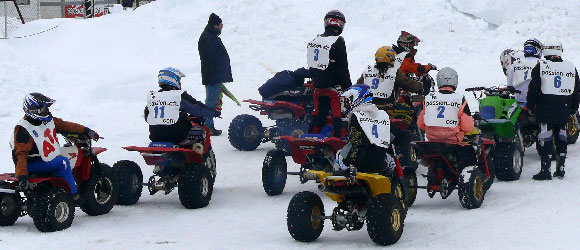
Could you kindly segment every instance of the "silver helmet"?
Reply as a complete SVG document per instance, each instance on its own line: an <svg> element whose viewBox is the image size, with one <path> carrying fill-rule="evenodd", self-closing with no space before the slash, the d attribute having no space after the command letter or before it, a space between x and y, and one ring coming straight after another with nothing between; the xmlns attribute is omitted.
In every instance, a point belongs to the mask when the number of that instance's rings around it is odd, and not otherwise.
<svg viewBox="0 0 580 250"><path fill-rule="evenodd" d="M436 77L436 80L438 88L440 88L446 86L452 86L455 90L458 84L458 76L457 72L453 69L449 67L446 67L441 69L438 73Z"/></svg>

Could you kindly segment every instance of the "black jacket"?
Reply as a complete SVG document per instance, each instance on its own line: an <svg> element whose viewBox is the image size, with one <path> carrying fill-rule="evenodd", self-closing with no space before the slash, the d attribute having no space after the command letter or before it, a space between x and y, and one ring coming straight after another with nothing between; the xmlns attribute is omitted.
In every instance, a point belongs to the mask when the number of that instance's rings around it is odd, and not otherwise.
<svg viewBox="0 0 580 250"><path fill-rule="evenodd" d="M220 83L231 82L233 81L229 56L226 49L218 35L211 25L208 24L200 36L198 43L198 50L200 57L201 63L202 85L212 85Z"/></svg>
<svg viewBox="0 0 580 250"><path fill-rule="evenodd" d="M540 123L555 124L566 124L569 120L569 115L577 111L579 107L579 96L580 82L577 70L575 69L576 76L575 79L575 85L573 93L568 96L548 95L542 93L541 88L540 63L539 63L532 69L531 76L532 78L528 88L526 107L530 110L535 110L536 116L536 121ZM562 62L562 58L554 58L548 60L555 62Z"/></svg>
<svg viewBox="0 0 580 250"><path fill-rule="evenodd" d="M347 53L344 39L340 35L336 42L331 47L329 54L330 62L328 68L325 70L310 68L310 72L316 88L331 88L341 86L345 90L352 85L348 65ZM325 37L335 35L331 29L327 29L321 36Z"/></svg>
<svg viewBox="0 0 580 250"><path fill-rule="evenodd" d="M300 68L294 71L285 70L277 73L257 90L264 99L272 99L272 97L286 91L298 89L304 85L304 79L310 77L307 69L303 68Z"/></svg>
<svg viewBox="0 0 580 250"><path fill-rule="evenodd" d="M352 145L352 147L343 162L347 165L351 165L357 168L357 171L371 173L384 173L386 169L388 169L386 158L387 153L387 149L373 144L369 140L366 136L355 115L352 115L349 123L348 140Z"/></svg>

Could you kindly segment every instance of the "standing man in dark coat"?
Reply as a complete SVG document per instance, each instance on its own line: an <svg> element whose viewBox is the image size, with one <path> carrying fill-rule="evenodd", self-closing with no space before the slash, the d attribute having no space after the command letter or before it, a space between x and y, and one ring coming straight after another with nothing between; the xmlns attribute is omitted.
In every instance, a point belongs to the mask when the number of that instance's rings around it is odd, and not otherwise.
<svg viewBox="0 0 580 250"><path fill-rule="evenodd" d="M229 55L219 36L223 27L222 19L213 12L209 18L208 23L200 37L198 43L198 47L201 63L202 84L206 87L206 105L211 108L221 111L222 99L222 87L223 83L229 82L233 81L231 70ZM220 135L223 131L215 129L214 124L213 117L206 117L206 124L210 129L212 135Z"/></svg>

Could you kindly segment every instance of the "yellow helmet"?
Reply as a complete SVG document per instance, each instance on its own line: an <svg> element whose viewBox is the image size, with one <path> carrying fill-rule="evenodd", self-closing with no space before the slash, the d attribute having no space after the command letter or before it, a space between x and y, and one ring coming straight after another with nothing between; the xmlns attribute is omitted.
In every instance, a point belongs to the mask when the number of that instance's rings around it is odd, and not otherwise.
<svg viewBox="0 0 580 250"><path fill-rule="evenodd" d="M378 64L379 62L381 63L394 64L394 60L396 55L395 51L389 46L383 46L378 49L375 54L375 60Z"/></svg>

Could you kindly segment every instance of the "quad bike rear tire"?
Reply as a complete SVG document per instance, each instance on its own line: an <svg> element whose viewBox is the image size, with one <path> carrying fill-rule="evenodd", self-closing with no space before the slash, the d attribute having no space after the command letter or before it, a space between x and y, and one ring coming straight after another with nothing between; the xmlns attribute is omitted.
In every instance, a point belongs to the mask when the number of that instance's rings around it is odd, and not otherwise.
<svg viewBox="0 0 580 250"><path fill-rule="evenodd" d="M287 178L287 164L283 150L269 150L265 158L263 163L262 174L262 181L264 190L269 196L273 196L281 194L284 190Z"/></svg>
<svg viewBox="0 0 580 250"><path fill-rule="evenodd" d="M479 168L469 167L464 169L460 175L458 186L459 201L464 208L470 209L479 208L483 203L486 191L484 187L485 181L486 176L481 172Z"/></svg>
<svg viewBox="0 0 580 250"><path fill-rule="evenodd" d="M408 191L407 206L410 207L413 205L416 199L417 194L417 190L416 186L418 185L417 180L417 176L415 172L413 171L404 171L404 179L405 179Z"/></svg>
<svg viewBox="0 0 580 250"><path fill-rule="evenodd" d="M367 231L372 241L379 245L391 245L397 242L400 238L403 232L404 222L403 210L399 201L394 195L385 193L378 195L369 202L366 218L367 222Z"/></svg>
<svg viewBox="0 0 580 250"><path fill-rule="evenodd" d="M294 195L289 204L287 212L287 225L289 233L295 240L305 242L311 242L317 239L320 235L324 226L324 219L321 218L324 216L324 207L320 197L316 193L305 191Z"/></svg>
<svg viewBox="0 0 580 250"><path fill-rule="evenodd" d="M209 203L211 199L213 191L213 183L210 170L204 167L197 167L191 166L185 168L181 173L178 183L178 194L181 204L188 209L194 209L206 207Z"/></svg>
<svg viewBox="0 0 580 250"><path fill-rule="evenodd" d="M261 143L264 135L264 129L261 122L257 117L250 115L246 114L242 114L235 117L230 124L228 131L228 138L232 146L237 149L243 151L252 151L256 149Z"/></svg>
<svg viewBox="0 0 580 250"><path fill-rule="evenodd" d="M64 230L70 227L75 217L75 206L71 194L63 189L57 188L51 188L41 191L36 194L32 203L33 209L29 211L32 212L31 216L33 219L34 224L37 229L42 232L52 232Z"/></svg>
<svg viewBox="0 0 580 250"><path fill-rule="evenodd" d="M274 137L283 136L290 136L296 138L300 138L303 134L308 133L309 126L306 122L298 120L286 119L276 121L276 125L277 129L275 130ZM289 142L285 140L274 140L275 145L278 150L283 150L285 155L287 156L291 155L290 146Z"/></svg>
<svg viewBox="0 0 580 250"><path fill-rule="evenodd" d="M91 175L88 180L84 182L80 185L79 192L84 200L80 207L82 211L89 215L94 216L105 214L109 212L117 202L119 194L119 180L117 174L107 165L102 163L97 167L93 167L91 170Z"/></svg>
<svg viewBox="0 0 580 250"><path fill-rule="evenodd" d="M21 203L20 195L17 193L12 194L6 193L0 193L0 226L11 226L16 222L20 215L20 201Z"/></svg>
<svg viewBox="0 0 580 250"><path fill-rule="evenodd" d="M580 133L580 128L576 126L574 120L574 115L576 119L576 120L580 120L580 116L577 112L576 114L570 116L570 120L567 124L566 126L567 130L567 136L568 144L575 144L577 141L579 137Z"/></svg>
<svg viewBox="0 0 580 250"><path fill-rule="evenodd" d="M132 205L138 202L142 193L143 185L143 176L142 172L140 168L135 162L127 160L121 160L114 164L113 167L114 172L117 174L119 182L119 189L117 203L119 205Z"/></svg>
<svg viewBox="0 0 580 250"><path fill-rule="evenodd" d="M497 178L502 181L514 181L519 179L521 175L523 167L523 153L516 143L510 142L498 142L495 147L492 154L493 162L495 166L495 174Z"/></svg>

